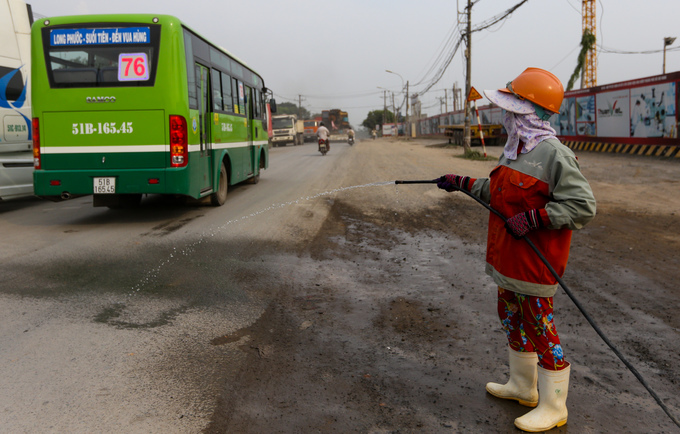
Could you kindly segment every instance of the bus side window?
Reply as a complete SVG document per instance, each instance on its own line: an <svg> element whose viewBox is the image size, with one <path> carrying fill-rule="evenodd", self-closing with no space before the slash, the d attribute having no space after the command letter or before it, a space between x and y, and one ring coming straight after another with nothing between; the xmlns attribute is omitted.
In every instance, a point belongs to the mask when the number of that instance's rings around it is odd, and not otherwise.
<svg viewBox="0 0 680 434"><path fill-rule="evenodd" d="M188 91L189 107L193 109L198 109L198 98L197 87L194 63L194 59L192 43L191 33L184 29L185 59L186 63L187 77Z"/></svg>
<svg viewBox="0 0 680 434"><path fill-rule="evenodd" d="M212 81L213 103L213 111L222 111L223 109L222 93L221 84L221 72L215 69L212 69Z"/></svg>
<svg viewBox="0 0 680 434"><path fill-rule="evenodd" d="M262 103L262 99L260 95L260 91L256 89L254 91L255 98L253 101L253 108L255 109L255 113L253 115L256 119L260 119L260 115L262 114L260 104Z"/></svg>
<svg viewBox="0 0 680 434"><path fill-rule="evenodd" d="M254 115L254 102L252 97L253 93L253 90L248 86L244 86L245 92L245 96L246 100L245 101L246 111L248 115L248 118L253 119Z"/></svg>
<svg viewBox="0 0 680 434"><path fill-rule="evenodd" d="M233 104L232 93L231 77L224 73L221 73L222 81L222 95L224 110L228 112L234 112L234 108Z"/></svg>
<svg viewBox="0 0 680 434"><path fill-rule="evenodd" d="M246 87L242 81L238 80L237 83L237 91L239 110L239 114L246 116L247 114Z"/></svg>
<svg viewBox="0 0 680 434"><path fill-rule="evenodd" d="M233 78L232 77L231 83L232 81L232 98L234 110L234 113L239 114L238 95L238 83L237 79Z"/></svg>

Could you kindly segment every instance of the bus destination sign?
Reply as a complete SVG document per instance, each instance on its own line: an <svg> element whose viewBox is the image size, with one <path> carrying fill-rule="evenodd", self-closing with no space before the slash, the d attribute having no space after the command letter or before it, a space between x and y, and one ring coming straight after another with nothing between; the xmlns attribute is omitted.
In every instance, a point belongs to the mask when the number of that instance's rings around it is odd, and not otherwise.
<svg viewBox="0 0 680 434"><path fill-rule="evenodd" d="M84 28L62 29L52 29L50 33L50 46L61 46L107 45L112 44L146 44L150 43L150 27L119 27L117 28Z"/></svg>

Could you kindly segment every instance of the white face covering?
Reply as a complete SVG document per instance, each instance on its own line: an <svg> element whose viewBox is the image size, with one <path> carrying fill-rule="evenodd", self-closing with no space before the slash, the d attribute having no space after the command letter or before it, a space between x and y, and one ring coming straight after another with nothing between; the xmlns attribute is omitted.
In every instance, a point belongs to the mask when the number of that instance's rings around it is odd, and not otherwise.
<svg viewBox="0 0 680 434"><path fill-rule="evenodd" d="M525 154L531 151L542 141L551 138L555 138L556 131L551 127L550 122L541 120L535 113L525 114L519 114L503 110L502 116L504 126L508 134L508 138L504 148L504 155L509 159L514 161L517 157L517 151L520 141L524 142L521 153Z"/></svg>

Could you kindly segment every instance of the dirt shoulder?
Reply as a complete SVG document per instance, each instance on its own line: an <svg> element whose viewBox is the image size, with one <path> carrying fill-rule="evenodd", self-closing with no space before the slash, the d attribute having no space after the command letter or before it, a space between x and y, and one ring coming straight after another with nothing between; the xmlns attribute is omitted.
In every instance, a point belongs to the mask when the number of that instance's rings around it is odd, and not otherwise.
<svg viewBox="0 0 680 434"><path fill-rule="evenodd" d="M449 172L486 177L496 162L459 159L460 149L434 146L437 142L382 140L357 142L336 176L342 186L364 186L321 198L329 211L318 232L268 257L269 273L279 273L275 300L255 324L213 343L240 347L247 359L243 369L227 380L208 432L485 432L514 432L513 419L527 412L525 408L489 397L483 384L507 378L506 343L496 316L496 286L483 272L487 211L461 194L448 194L430 186L367 185L397 179L430 179ZM564 279L607 336L636 367L676 415L680 414L679 383L680 323L677 314L678 289L671 283L680 280L680 225L680 162L621 155L582 153L578 159L598 199L598 215L590 225L574 234L570 262ZM678 432L676 428L639 383L596 334L562 290L555 297L556 323L567 357L573 366L568 405L570 410L568 425L553 432ZM491 148L489 153L497 156L501 148Z"/></svg>

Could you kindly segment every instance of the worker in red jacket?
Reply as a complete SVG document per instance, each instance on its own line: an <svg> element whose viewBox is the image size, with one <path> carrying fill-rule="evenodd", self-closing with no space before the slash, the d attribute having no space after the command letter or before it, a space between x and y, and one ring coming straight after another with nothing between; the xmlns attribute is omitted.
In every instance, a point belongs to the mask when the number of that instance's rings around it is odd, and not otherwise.
<svg viewBox="0 0 680 434"><path fill-rule="evenodd" d="M566 424L568 414L566 404L570 365L565 359L553 318L553 299L558 283L547 267L522 238L526 236L535 244L559 275L563 275L568 260L572 230L579 229L594 217L596 209L595 199L589 184L581 172L575 154L557 139L547 118L559 111L564 94L560 80L549 72L538 68L528 68L503 89L483 91L487 98L502 109L502 119L508 138L498 164L491 172L489 177L476 179L451 173L439 178L438 187L448 191L463 189L479 197L507 218L507 224L493 212L489 216L486 261L486 271L498 286L498 313L509 344L510 379L506 384L488 383L485 390L499 398L516 400L523 405L536 408L515 421L516 427L529 432L543 431Z"/></svg>

